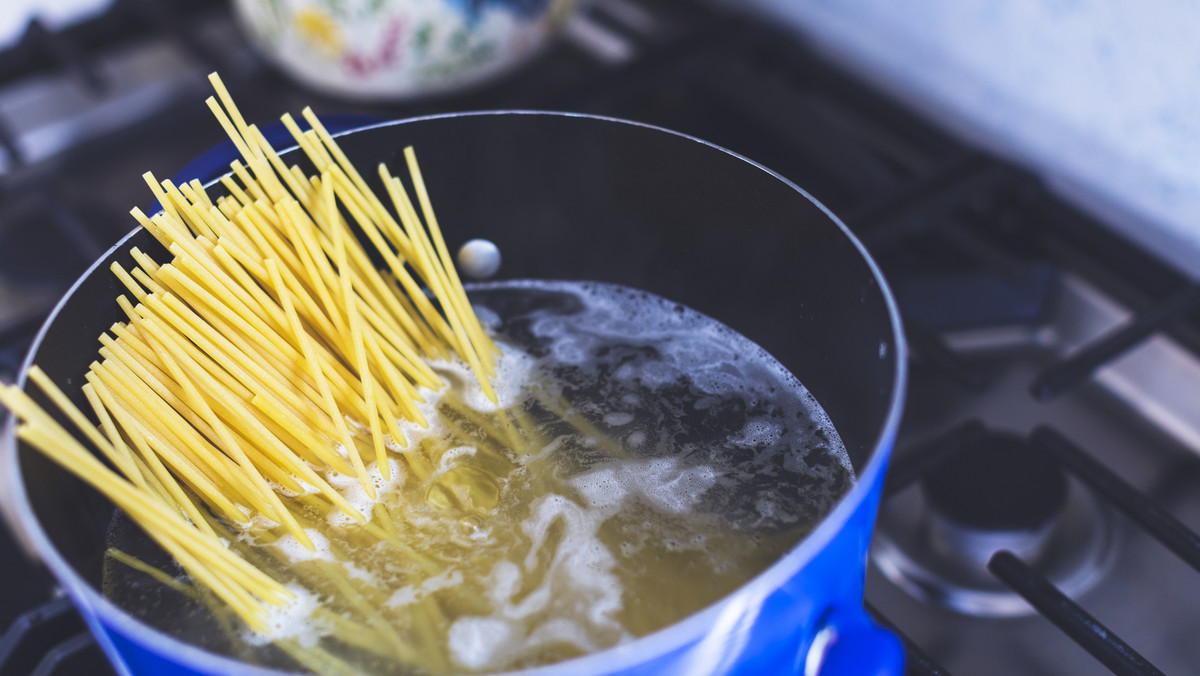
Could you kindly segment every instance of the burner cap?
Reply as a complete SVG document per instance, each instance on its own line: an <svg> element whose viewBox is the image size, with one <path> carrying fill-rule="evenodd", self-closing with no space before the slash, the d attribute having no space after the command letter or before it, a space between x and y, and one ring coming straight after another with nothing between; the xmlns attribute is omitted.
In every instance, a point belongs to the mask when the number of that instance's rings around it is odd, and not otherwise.
<svg viewBox="0 0 1200 676"><path fill-rule="evenodd" d="M977 616L1014 616L1034 613L1028 603L987 570L987 563L997 550L1011 551L1069 595L1080 594L1098 582L1112 558L1111 518L1108 509L1079 481L1069 478L1052 458L1044 456L1018 436L989 431L924 475L918 488L903 489L880 505L879 522L871 549L871 559L883 575L910 594L929 603Z"/></svg>
<svg viewBox="0 0 1200 676"><path fill-rule="evenodd" d="M991 531L1033 531L1043 528L1059 515L1066 504L1067 482L1064 472L1054 460L1013 434L991 433L982 436L976 444L948 458L924 477L921 486L930 508L943 517L963 528Z"/></svg>

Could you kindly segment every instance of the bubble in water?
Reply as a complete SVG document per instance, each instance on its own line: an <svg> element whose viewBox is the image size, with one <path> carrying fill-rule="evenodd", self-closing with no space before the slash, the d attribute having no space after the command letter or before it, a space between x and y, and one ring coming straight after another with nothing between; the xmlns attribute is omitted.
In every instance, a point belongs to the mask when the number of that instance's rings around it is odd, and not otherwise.
<svg viewBox="0 0 1200 676"><path fill-rule="evenodd" d="M605 415L603 419L606 424L614 427L626 425L634 420L634 416L632 413L624 412L614 412Z"/></svg>

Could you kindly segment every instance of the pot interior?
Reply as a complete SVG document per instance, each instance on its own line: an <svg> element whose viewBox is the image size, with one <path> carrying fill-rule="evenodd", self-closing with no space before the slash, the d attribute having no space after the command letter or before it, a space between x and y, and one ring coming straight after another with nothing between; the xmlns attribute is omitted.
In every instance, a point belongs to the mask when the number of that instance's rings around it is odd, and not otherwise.
<svg viewBox="0 0 1200 676"><path fill-rule="evenodd" d="M861 252L827 213L792 185L748 161L693 139L638 125L589 117L508 113L431 118L365 129L339 138L342 147L371 183L377 163L386 162L395 174L403 170L403 147L414 145L450 250L470 238L486 238L498 244L504 261L497 279L596 280L642 289L683 304L719 320L763 347L801 380L829 415L860 475L875 448L893 404L898 352L885 294ZM114 259L130 266L129 248L137 246L164 261L168 257L143 230L130 237L87 275L60 307L34 348L32 359L87 409L78 390L89 363L97 357L98 335L123 316L114 298L125 290L107 268ZM20 475L40 527L63 557L83 578L99 588L112 505L32 449L19 448Z"/></svg>

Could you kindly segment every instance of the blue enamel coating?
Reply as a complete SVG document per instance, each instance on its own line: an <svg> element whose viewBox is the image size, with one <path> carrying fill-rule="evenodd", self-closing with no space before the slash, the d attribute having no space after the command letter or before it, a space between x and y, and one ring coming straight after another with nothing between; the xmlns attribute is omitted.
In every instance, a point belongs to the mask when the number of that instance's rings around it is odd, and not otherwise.
<svg viewBox="0 0 1200 676"><path fill-rule="evenodd" d="M707 674L733 676L772 674L899 676L903 670L903 651L896 637L871 623L862 606L867 551L881 492L886 464L891 454L901 412L907 374L906 349L894 300L875 264L855 237L830 213L821 207L861 253L881 290L889 312L896 364L888 413L867 464L859 470L858 482L807 538L775 564L734 593L709 608L663 630L621 646L570 661L519 672L523 676L611 675L644 676ZM279 674L209 653L166 636L126 614L89 586L59 556L36 528L31 536L120 674L169 674L219 676L230 674ZM232 143L227 151L217 148L191 164L176 180L219 176L232 156ZM820 658L808 654L818 632L828 636ZM815 203L802 189L795 189Z"/></svg>

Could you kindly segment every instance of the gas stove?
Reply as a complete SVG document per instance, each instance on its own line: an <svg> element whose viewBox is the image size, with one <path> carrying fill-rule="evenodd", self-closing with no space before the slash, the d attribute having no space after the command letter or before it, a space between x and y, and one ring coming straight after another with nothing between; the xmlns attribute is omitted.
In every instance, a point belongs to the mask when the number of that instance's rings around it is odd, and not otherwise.
<svg viewBox="0 0 1200 676"><path fill-rule="evenodd" d="M871 553L866 599L869 611L904 637L910 674L1002 674L1183 673L1200 663L1200 648L1191 640L1200 606L1200 293L1188 279L1056 196L1039 178L965 143L843 71L801 40L758 19L692 0L595 0L545 55L504 80L461 95L409 104L345 104L299 88L265 65L242 39L224 2L119 0L104 14L59 32L34 25L19 45L0 52L0 380L13 380L28 342L57 298L88 264L133 226L124 210L147 203L139 176L145 169L169 176L222 139L201 105L207 72L218 68L249 118L267 120L310 103L316 110L372 118L397 118L449 110L527 108L580 111L639 120L689 133L748 156L793 180L842 217L878 259L898 296L913 354L911 391ZM48 577L6 540L0 553L0 675L93 672L103 657Z"/></svg>

